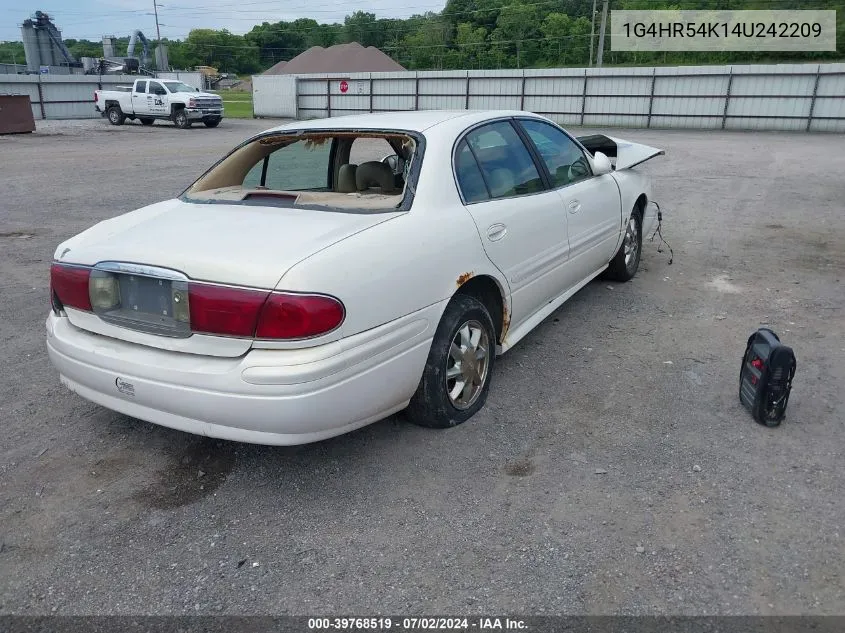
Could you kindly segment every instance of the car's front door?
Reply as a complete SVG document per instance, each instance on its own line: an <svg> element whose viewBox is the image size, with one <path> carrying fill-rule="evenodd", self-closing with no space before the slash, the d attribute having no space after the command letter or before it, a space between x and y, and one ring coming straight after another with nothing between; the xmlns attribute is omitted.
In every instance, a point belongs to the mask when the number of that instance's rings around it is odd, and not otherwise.
<svg viewBox="0 0 845 633"><path fill-rule="evenodd" d="M148 113L156 115L165 115L169 113L170 109L168 94L166 90L161 83L154 81L150 81L149 84L147 97Z"/></svg>
<svg viewBox="0 0 845 633"><path fill-rule="evenodd" d="M568 222L568 233L570 260L567 265L566 282L568 286L576 285L610 261L618 246L622 223L621 203L618 187L612 175L593 176L590 164L581 147L559 128L546 122L535 119L519 119L519 123L533 142L545 165L548 173L566 211Z"/></svg>
<svg viewBox="0 0 845 633"><path fill-rule="evenodd" d="M548 188L534 159L511 121L501 120L469 130L458 145L454 156L455 172L463 200L477 227L487 255L507 279L512 294L511 327L516 327L563 291L563 269L568 258L567 215L558 194Z"/></svg>

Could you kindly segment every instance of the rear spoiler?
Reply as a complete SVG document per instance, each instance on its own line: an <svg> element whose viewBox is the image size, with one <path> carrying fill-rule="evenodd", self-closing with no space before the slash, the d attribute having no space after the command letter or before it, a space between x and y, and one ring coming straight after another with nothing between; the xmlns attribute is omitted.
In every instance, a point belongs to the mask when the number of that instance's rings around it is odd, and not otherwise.
<svg viewBox="0 0 845 633"><path fill-rule="evenodd" d="M616 170L628 169L638 165L656 156L665 154L664 150L604 135L591 135L576 138L590 153L601 152L611 159Z"/></svg>

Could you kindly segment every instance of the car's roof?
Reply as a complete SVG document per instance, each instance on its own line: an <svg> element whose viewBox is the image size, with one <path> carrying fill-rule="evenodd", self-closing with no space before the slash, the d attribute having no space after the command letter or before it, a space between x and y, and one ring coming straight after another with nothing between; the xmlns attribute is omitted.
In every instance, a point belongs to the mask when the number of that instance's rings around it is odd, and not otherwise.
<svg viewBox="0 0 845 633"><path fill-rule="evenodd" d="M508 110L423 110L419 111L403 111L370 113L291 122L267 131L306 130L312 129L327 130L403 130L413 132L420 132L458 118L468 127L482 121L507 116L537 116L532 113Z"/></svg>

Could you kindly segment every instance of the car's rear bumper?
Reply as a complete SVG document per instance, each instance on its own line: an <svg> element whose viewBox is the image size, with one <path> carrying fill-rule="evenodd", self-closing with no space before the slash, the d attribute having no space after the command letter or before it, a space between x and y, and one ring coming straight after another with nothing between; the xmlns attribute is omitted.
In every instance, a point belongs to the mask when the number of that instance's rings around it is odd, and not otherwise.
<svg viewBox="0 0 845 633"><path fill-rule="evenodd" d="M239 358L208 357L151 348L87 332L72 325L67 318L51 313L46 322L49 358L60 374L62 383L86 399L123 414L190 433L230 440L264 444L293 445L318 441L356 429L404 408L416 389L426 361L438 315L438 305L337 342L305 349L254 349Z"/></svg>

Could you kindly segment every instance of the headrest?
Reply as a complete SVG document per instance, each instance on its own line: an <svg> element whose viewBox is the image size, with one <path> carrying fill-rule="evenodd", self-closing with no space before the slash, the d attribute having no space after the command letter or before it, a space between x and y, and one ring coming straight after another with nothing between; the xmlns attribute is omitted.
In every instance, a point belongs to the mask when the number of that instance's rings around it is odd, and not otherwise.
<svg viewBox="0 0 845 633"><path fill-rule="evenodd" d="M336 191L340 193L352 193L357 191L356 179L357 165L353 164L344 164L340 166L338 173L338 178L336 186Z"/></svg>
<svg viewBox="0 0 845 633"><path fill-rule="evenodd" d="M355 179L358 191L362 191L372 187L376 187L380 188L382 193L393 193L395 189L394 180L394 175L389 166L377 161L370 161L360 164L356 170Z"/></svg>

